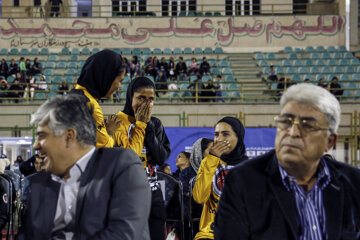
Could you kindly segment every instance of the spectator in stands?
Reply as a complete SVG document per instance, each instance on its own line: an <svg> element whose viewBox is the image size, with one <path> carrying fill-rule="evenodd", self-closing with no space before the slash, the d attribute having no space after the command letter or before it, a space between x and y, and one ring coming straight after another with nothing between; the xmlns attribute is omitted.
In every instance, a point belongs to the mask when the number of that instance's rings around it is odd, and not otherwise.
<svg viewBox="0 0 360 240"><path fill-rule="evenodd" d="M37 13L39 12L39 17L44 17L44 9L43 11L41 0L34 0L34 17L37 17Z"/></svg>
<svg viewBox="0 0 360 240"><path fill-rule="evenodd" d="M169 60L169 76L170 80L175 80L176 76L176 70L175 72L176 65L173 57L170 57Z"/></svg>
<svg viewBox="0 0 360 240"><path fill-rule="evenodd" d="M45 157L40 157L37 153L35 156L34 166L36 171L37 172L45 170L45 163L44 161Z"/></svg>
<svg viewBox="0 0 360 240"><path fill-rule="evenodd" d="M35 165L34 167L35 157L36 159L35 154L28 159L19 165L20 172L25 176L25 177L30 175L36 172Z"/></svg>
<svg viewBox="0 0 360 240"><path fill-rule="evenodd" d="M37 79L31 75L28 75L27 78L27 82L30 83L26 86L24 94L24 98L27 98L28 96L32 99L34 98L35 90L36 90L38 86L37 83Z"/></svg>
<svg viewBox="0 0 360 240"><path fill-rule="evenodd" d="M0 76L4 76L6 80L6 78L9 76L9 68L5 59L4 58L1 60L0 67Z"/></svg>
<svg viewBox="0 0 360 240"><path fill-rule="evenodd" d="M200 74L202 75L206 75L210 74L211 68L209 62L208 64L207 59L204 55L201 65L200 63Z"/></svg>
<svg viewBox="0 0 360 240"><path fill-rule="evenodd" d="M117 89L121 87L121 83L124 77L125 73L122 57L113 51L106 49L94 54L87 59L81 71L81 73L76 86L70 93L85 95L94 109L93 118L95 119L97 127L97 141L96 146L97 148L108 147L114 147L114 141L112 137L118 127L119 122L116 122L113 128L107 128L105 122L102 110L98 102L102 98L110 98ZM107 120L111 122L110 115Z"/></svg>
<svg viewBox="0 0 360 240"><path fill-rule="evenodd" d="M13 75L15 78L17 74L18 73L20 72L18 64L15 61L15 59L11 59L11 61L9 67L9 75Z"/></svg>
<svg viewBox="0 0 360 240"><path fill-rule="evenodd" d="M1 154L0 157L0 174L4 174L5 169L9 164L10 166L10 162L9 160L5 154Z"/></svg>
<svg viewBox="0 0 360 240"><path fill-rule="evenodd" d="M227 176L216 216L215 227L215 240L226 240L251 239L254 240L269 239L359 239L360 219L360 170L334 159L332 155L327 154L336 143L338 128L341 116L341 110L339 102L326 90L312 84L299 84L289 88L283 95L280 101L281 113L276 119L276 128L275 149L263 155L232 168Z"/></svg>
<svg viewBox="0 0 360 240"><path fill-rule="evenodd" d="M15 161L15 163L17 163L19 165L23 163L24 161L21 155L18 155Z"/></svg>
<svg viewBox="0 0 360 240"><path fill-rule="evenodd" d="M150 188L152 193L152 207L149 219L149 226L151 239L161 240L165 240L165 213L164 202L161 188L157 180L156 165L160 166L166 161L170 154L170 144L162 123L158 118L152 116L152 110L154 102L155 92L155 87L153 81L146 77L138 77L131 81L127 88L126 101L123 112L121 111L115 115L121 123L114 136L115 145L124 148L130 148L136 152L140 158L147 174Z"/></svg>
<svg viewBox="0 0 360 240"><path fill-rule="evenodd" d="M153 59L150 55L145 62L144 66L144 70L145 74L150 75L151 75L153 68Z"/></svg>
<svg viewBox="0 0 360 240"><path fill-rule="evenodd" d="M137 56L132 56L132 58L130 64L130 74L131 78L136 77L138 74L140 70L140 63ZM126 65L123 66L126 67Z"/></svg>
<svg viewBox="0 0 360 240"><path fill-rule="evenodd" d="M25 62L26 71L26 75L33 75L31 63L31 60L30 59L26 59Z"/></svg>
<svg viewBox="0 0 360 240"><path fill-rule="evenodd" d="M218 102L223 101L221 102L225 102L224 98L222 98L222 92L225 88L224 84L222 82L222 77L221 75L217 75L216 77L217 81L217 84L216 89L217 89L216 93L216 97L215 101Z"/></svg>
<svg viewBox="0 0 360 240"><path fill-rule="evenodd" d="M194 103L196 100L196 94L199 98L198 102L202 102L206 99L203 98L205 93L203 90L205 89L205 85L202 83L202 79L200 75L197 75L197 79L188 86L187 89L193 89L192 94Z"/></svg>
<svg viewBox="0 0 360 240"><path fill-rule="evenodd" d="M340 96L344 95L343 94L343 90L344 91L341 86L338 82L338 78L337 77L333 77L331 82L330 87L329 89L332 94L340 101Z"/></svg>
<svg viewBox="0 0 360 240"><path fill-rule="evenodd" d="M215 102L215 98L217 90L217 86L215 86L212 79L210 79L209 78L208 83L206 87L205 86L204 97L207 97L203 100L206 102L211 102L209 101Z"/></svg>
<svg viewBox="0 0 360 240"><path fill-rule="evenodd" d="M152 62L152 70L150 74L153 76L154 80L155 80L159 71L160 67L160 63L157 57L155 56L154 55Z"/></svg>
<svg viewBox="0 0 360 240"><path fill-rule="evenodd" d="M187 68L186 64L183 60L183 57L180 56L179 58L179 62L176 65L175 70L175 74L179 81L186 81L187 74L186 76Z"/></svg>
<svg viewBox="0 0 360 240"><path fill-rule="evenodd" d="M200 69L198 62L197 64L197 60L194 56L191 60L191 62L188 68L188 74L189 76L193 75L197 75L199 73L199 69Z"/></svg>
<svg viewBox="0 0 360 240"><path fill-rule="evenodd" d="M167 174L172 175L171 168L169 164L165 163L160 166L159 167L159 171Z"/></svg>
<svg viewBox="0 0 360 240"><path fill-rule="evenodd" d="M37 74L41 74L42 72L42 66L37 57L35 58L34 59L32 67L32 74L36 75Z"/></svg>
<svg viewBox="0 0 360 240"><path fill-rule="evenodd" d="M201 162L204 158L208 156L211 145L212 147L213 140L208 138L200 138L193 144L191 152L190 161L192 167L195 171L197 173Z"/></svg>
<svg viewBox="0 0 360 240"><path fill-rule="evenodd" d="M48 89L48 85L46 81L46 76L42 75L41 75L38 82L37 87L38 90L43 91L47 91Z"/></svg>
<svg viewBox="0 0 360 240"><path fill-rule="evenodd" d="M196 202L204 205L200 221L200 230L195 237L196 240L203 239L214 239L214 221L217 208L224 185L226 176L229 170L239 163L247 160L248 158L245 153L244 137L245 133L245 129L239 119L232 117L224 117L217 123L215 127L214 142L209 150L209 155L202 160L197 176L197 179L193 191L193 197Z"/></svg>
<svg viewBox="0 0 360 240"><path fill-rule="evenodd" d="M62 7L63 3L62 0L49 0L49 1L51 4L51 9L50 16L53 17L53 16L58 17L60 13L59 14L60 10L60 4Z"/></svg>
<svg viewBox="0 0 360 240"><path fill-rule="evenodd" d="M0 78L0 103L2 103L2 99L1 101L2 98L7 98L8 96L8 86L7 82L4 78Z"/></svg>
<svg viewBox="0 0 360 240"><path fill-rule="evenodd" d="M71 84L70 89L70 91L74 89L75 89L77 83L77 79L78 78L74 77L73 82L73 84Z"/></svg>
<svg viewBox="0 0 360 240"><path fill-rule="evenodd" d="M319 86L323 88L328 89L328 86L325 82L323 78L320 78L318 83L318 87Z"/></svg>
<svg viewBox="0 0 360 240"><path fill-rule="evenodd" d="M144 171L137 155L131 150L119 148L108 148L96 149L97 126L87 105L87 99L83 96L69 94L62 96L58 95L43 104L32 116L31 124L36 126L36 139L33 147L42 153L46 153L46 172L39 173L30 178L30 190L22 220L22 226L19 232L19 239L127 239L142 240L149 239L147 221L149 215L151 194L149 190ZM124 68L120 74L125 74ZM120 71L117 67L116 72Z"/></svg>
<svg viewBox="0 0 360 240"><path fill-rule="evenodd" d="M159 71L158 75L155 80L156 96L159 97L159 92L166 94L166 89L168 88L167 83L167 79L166 75L163 71ZM159 90L161 91L158 91Z"/></svg>
<svg viewBox="0 0 360 240"><path fill-rule="evenodd" d="M167 76L165 77L169 78L169 66L167 62L166 61L165 57L162 57L159 65L160 71L164 71L162 72Z"/></svg>
<svg viewBox="0 0 360 240"><path fill-rule="evenodd" d="M20 98L22 98L24 94L24 90L19 84L19 83L18 79L14 79L14 81L12 85L11 85L9 89L8 96L9 98L13 98L14 102L17 103L18 103Z"/></svg>
<svg viewBox="0 0 360 240"><path fill-rule="evenodd" d="M66 80L62 80L59 86L59 94L64 95L66 95L69 90L68 84L67 84Z"/></svg>
<svg viewBox="0 0 360 240"><path fill-rule="evenodd" d="M268 73L268 76L267 81L270 82L278 81L278 79L277 74L273 65L272 66L271 64L270 69Z"/></svg>
<svg viewBox="0 0 360 240"><path fill-rule="evenodd" d="M123 58L124 64L124 68L126 69L126 73L129 77L131 72L129 60L125 57Z"/></svg>
<svg viewBox="0 0 360 240"><path fill-rule="evenodd" d="M20 60L19 67L22 81L24 81L28 78L27 77L26 71L27 71L24 57L21 57Z"/></svg>

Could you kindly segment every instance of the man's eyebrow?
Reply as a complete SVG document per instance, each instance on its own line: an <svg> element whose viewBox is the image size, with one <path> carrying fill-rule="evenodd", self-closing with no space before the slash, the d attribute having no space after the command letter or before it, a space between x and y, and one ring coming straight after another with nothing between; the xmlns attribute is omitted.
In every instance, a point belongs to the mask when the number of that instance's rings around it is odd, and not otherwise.
<svg viewBox="0 0 360 240"><path fill-rule="evenodd" d="M282 117L288 117L295 118L297 117L302 120L317 120L317 119L311 116L305 116L301 117L300 115L300 117L293 114L287 113L281 114Z"/></svg>

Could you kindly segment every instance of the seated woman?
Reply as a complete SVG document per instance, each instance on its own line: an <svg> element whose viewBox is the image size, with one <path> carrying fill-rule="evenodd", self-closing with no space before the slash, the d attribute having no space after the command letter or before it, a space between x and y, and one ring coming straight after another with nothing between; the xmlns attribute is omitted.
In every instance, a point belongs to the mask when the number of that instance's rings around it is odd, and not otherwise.
<svg viewBox="0 0 360 240"><path fill-rule="evenodd" d="M85 95L94 109L93 116L96 122L97 128L97 141L96 146L97 148L108 147L114 147L114 141L112 137L116 130L119 124L118 120L115 118L109 117L107 122L114 122L117 124L110 125L113 127L108 127L106 126L102 110L98 102L102 98L110 98L117 89L121 87L121 83L124 77L125 73L122 57L118 54L110 50L105 49L89 57L86 61L81 71L80 77L78 78L76 87L69 93L75 93Z"/></svg>
<svg viewBox="0 0 360 240"><path fill-rule="evenodd" d="M196 202L200 204L204 204L199 226L199 232L195 235L195 240L203 239L214 239L214 220L219 201L224 184L226 176L229 170L237 164L248 159L245 153L245 146L243 140L244 140L245 130L241 122L237 118L231 117L224 117L215 125L214 141L209 150L209 155L202 160L199 169L196 182L193 191L193 197Z"/></svg>
<svg viewBox="0 0 360 240"><path fill-rule="evenodd" d="M152 205L149 220L149 226L151 239L161 240L165 240L165 212L163 196L161 190L160 184L157 180L156 165L160 166L166 161L170 154L170 143L160 120L152 116L152 109L154 104L155 90L154 84L148 77L139 77L132 80L128 86L124 110L116 114L121 123L114 136L115 145L125 148L130 148L138 154L142 162L148 177L149 184L152 194Z"/></svg>

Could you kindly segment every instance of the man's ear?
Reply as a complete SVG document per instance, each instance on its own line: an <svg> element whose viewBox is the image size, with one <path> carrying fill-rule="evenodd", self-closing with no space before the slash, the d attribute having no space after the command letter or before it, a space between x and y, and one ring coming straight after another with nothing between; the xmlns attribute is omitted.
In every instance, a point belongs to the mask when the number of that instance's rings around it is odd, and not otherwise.
<svg viewBox="0 0 360 240"><path fill-rule="evenodd" d="M77 133L75 129L73 128L68 128L65 133L66 147L70 147L73 143L75 143L77 139Z"/></svg>
<svg viewBox="0 0 360 240"><path fill-rule="evenodd" d="M337 138L337 134L333 133L328 137L328 140L327 145L326 152L330 150L336 143Z"/></svg>

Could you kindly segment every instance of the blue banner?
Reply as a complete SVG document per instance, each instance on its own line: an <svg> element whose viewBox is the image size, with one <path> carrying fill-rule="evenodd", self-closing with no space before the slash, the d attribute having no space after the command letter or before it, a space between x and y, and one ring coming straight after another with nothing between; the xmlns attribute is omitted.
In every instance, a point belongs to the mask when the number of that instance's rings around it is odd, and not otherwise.
<svg viewBox="0 0 360 240"><path fill-rule="evenodd" d="M170 142L171 146L171 154L166 163L168 163L171 167L172 172L176 171L176 159L179 153L183 151L190 152L192 147L196 140L203 137L213 139L214 133L214 128L205 128L193 127L189 128L173 127L166 127L165 130ZM274 144L276 132L276 128L246 128L245 133L245 137L244 141L246 147L247 155L251 158L261 155L266 152L274 148Z"/></svg>

